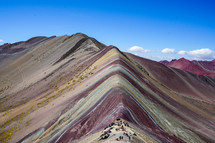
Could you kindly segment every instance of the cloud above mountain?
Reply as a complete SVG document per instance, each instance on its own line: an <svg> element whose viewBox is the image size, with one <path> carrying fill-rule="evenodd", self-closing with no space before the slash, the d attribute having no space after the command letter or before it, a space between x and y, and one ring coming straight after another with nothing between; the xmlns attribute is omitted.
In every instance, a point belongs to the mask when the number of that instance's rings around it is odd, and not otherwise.
<svg viewBox="0 0 215 143"><path fill-rule="evenodd" d="M4 42L4 41L0 39L0 43L3 42Z"/></svg>
<svg viewBox="0 0 215 143"><path fill-rule="evenodd" d="M188 51L182 50L181 50L177 52L175 49L171 48L166 48L162 50L161 49L161 53L166 54L171 54L175 55L176 58L187 57L185 58L191 59L206 60L211 59L215 59L215 51L212 50L207 48L197 49Z"/></svg>
<svg viewBox="0 0 215 143"><path fill-rule="evenodd" d="M180 55L185 55L187 52L183 50L180 51L176 53Z"/></svg>
<svg viewBox="0 0 215 143"><path fill-rule="evenodd" d="M146 53L151 52L151 50L145 49L139 46L132 46L132 47L128 49L128 51L135 52L139 52Z"/></svg>
<svg viewBox="0 0 215 143"><path fill-rule="evenodd" d="M157 49L146 49L139 46L133 46L126 50L130 52L131 52L136 55L138 54L140 56L151 59L156 60L167 60L178 59L183 57L188 59L191 60L208 60L215 59L215 51L208 48L204 48L191 50L177 50L173 48L165 48L161 50ZM146 53L148 54L143 54Z"/></svg>
<svg viewBox="0 0 215 143"><path fill-rule="evenodd" d="M190 51L182 51L184 50L177 52L177 54L182 55L187 55L191 56L195 58L202 59L214 59L215 57L215 52L207 48L203 49L198 49Z"/></svg>
<svg viewBox="0 0 215 143"><path fill-rule="evenodd" d="M175 53L175 49L166 48L161 51L161 52L167 54L174 54Z"/></svg>

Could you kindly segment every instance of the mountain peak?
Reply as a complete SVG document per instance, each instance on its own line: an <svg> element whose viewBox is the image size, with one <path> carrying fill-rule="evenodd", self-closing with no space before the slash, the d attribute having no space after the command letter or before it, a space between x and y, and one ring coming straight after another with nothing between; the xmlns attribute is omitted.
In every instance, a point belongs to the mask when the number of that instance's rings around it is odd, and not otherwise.
<svg viewBox="0 0 215 143"><path fill-rule="evenodd" d="M214 62L215 60L211 61L195 61L197 60L190 61L184 58L181 58L177 60L173 60L170 62L159 62L166 65L172 67L183 70L194 73L198 75L203 75L213 77L215 77L215 71L214 73L215 67Z"/></svg>
<svg viewBox="0 0 215 143"><path fill-rule="evenodd" d="M188 59L184 58L181 58L176 61L190 62Z"/></svg>
<svg viewBox="0 0 215 143"><path fill-rule="evenodd" d="M79 32L78 33L71 35L74 36L84 36L82 37L88 38L89 36L83 33Z"/></svg>

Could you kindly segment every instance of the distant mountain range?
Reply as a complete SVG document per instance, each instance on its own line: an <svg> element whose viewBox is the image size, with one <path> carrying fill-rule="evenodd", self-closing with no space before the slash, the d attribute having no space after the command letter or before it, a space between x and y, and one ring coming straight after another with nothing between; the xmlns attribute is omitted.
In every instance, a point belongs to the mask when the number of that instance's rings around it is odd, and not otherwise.
<svg viewBox="0 0 215 143"><path fill-rule="evenodd" d="M195 61L197 60L190 61L184 58L180 58L182 59L175 60L169 61L171 62L165 61L160 61L160 63L164 64L171 67L183 70L194 73L198 75L203 75L213 77L215 77L215 60L209 61Z"/></svg>
<svg viewBox="0 0 215 143"><path fill-rule="evenodd" d="M34 37L29 40L11 44L3 44L0 48L0 142L19 143L105 143L113 142L150 143L162 142L160 143L210 143L215 142L215 78L210 77L214 68L210 62L205 62L189 61L185 59L169 62L161 62L170 65L175 66L175 68L147 59L129 53L121 52L116 46L106 46L95 39L82 33L78 33L73 35L67 35L55 37ZM192 71L206 74L209 76L199 75L184 70L192 68Z"/></svg>

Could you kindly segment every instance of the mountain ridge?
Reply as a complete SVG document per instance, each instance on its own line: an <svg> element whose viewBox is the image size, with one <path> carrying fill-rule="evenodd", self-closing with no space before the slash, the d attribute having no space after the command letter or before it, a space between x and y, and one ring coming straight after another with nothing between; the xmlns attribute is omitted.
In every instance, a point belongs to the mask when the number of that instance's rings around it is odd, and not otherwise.
<svg viewBox="0 0 215 143"><path fill-rule="evenodd" d="M124 53L114 46L99 46L90 40L83 40L77 45L78 42L87 36L80 34L76 34L72 36L66 36L56 37L34 47L30 51L8 65L0 75L1 88L0 97L0 142L114 142L123 136L125 138L119 142L173 142L177 143L190 142L214 142L215 125L214 114L215 114L214 105L215 80L206 76L200 77L191 73L169 67L157 62L136 56L129 53ZM125 127L114 125L117 119L122 120L130 125L130 127ZM23 72L16 72L20 68ZM23 79L20 79L21 73L23 74ZM59 61L63 55L63 59Z"/></svg>

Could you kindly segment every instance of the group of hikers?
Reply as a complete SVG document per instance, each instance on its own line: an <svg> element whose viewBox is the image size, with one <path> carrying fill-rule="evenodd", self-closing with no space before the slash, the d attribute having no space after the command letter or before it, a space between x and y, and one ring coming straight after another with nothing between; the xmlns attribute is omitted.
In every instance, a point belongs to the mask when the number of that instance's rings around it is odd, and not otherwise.
<svg viewBox="0 0 215 143"><path fill-rule="evenodd" d="M122 119L117 118L115 123L112 123L105 127L103 132L98 140L104 140L108 138L112 132L115 132L113 131L110 131L115 128L115 131L122 131L124 133L117 138L115 139L118 141L123 140L123 136L126 136L129 140L132 139L130 131L129 133L127 132L125 127L129 127L129 124L127 122L120 120ZM132 135L136 135L135 133ZM114 135L116 134L112 134Z"/></svg>

